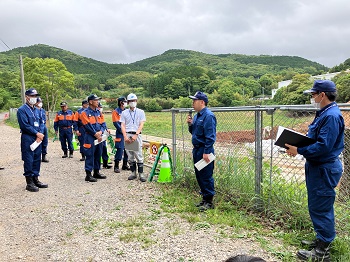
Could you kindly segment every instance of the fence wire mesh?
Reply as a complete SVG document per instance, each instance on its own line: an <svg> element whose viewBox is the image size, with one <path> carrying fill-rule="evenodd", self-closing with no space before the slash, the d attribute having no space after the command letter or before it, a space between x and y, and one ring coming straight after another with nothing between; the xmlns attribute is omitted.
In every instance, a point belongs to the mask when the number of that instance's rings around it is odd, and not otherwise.
<svg viewBox="0 0 350 262"><path fill-rule="evenodd" d="M229 201L236 205L251 209L252 208L272 214L282 221L286 219L295 219L295 226L302 228L311 226L307 208L307 195L305 183L304 170L305 159L301 156L291 157L286 154L284 149L274 145L278 126L282 126L306 134L308 127L315 115L315 109L303 106L276 106L274 107L248 107L226 108L211 108L217 119L217 139L214 146L216 155L214 175L217 194L223 195ZM194 177L193 164L191 156L191 135L188 131L186 120L189 109L173 109L173 156L175 164L175 171L180 179L185 180ZM345 141L345 149L341 156L344 168L342 179L337 188L337 196L335 208L337 227L345 229L339 233L348 235L349 231L350 214L349 210L350 202L350 129L350 108L346 104L340 106L346 124Z"/></svg>

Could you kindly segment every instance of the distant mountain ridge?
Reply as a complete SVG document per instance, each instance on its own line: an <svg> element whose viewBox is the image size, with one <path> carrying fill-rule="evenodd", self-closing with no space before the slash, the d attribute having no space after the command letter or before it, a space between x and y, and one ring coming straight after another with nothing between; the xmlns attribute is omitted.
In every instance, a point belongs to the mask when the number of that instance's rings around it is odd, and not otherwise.
<svg viewBox="0 0 350 262"><path fill-rule="evenodd" d="M0 69L15 71L18 67L18 55L20 54L24 57L54 58L59 60L65 64L68 70L74 74L93 74L98 75L105 79L110 78L133 71L145 71L154 74L161 73L179 66L198 66L206 68L214 72L219 75L231 75L246 77L252 76L257 77L267 73L277 74L284 70L292 69L299 72L320 73L329 69L323 65L297 56L276 56L262 55L258 56L235 54L223 54L213 55L195 51L175 49L168 50L162 54L148 58L129 64L110 64L81 56L69 51L43 44L38 44L26 47L20 47L4 52L0 52Z"/></svg>

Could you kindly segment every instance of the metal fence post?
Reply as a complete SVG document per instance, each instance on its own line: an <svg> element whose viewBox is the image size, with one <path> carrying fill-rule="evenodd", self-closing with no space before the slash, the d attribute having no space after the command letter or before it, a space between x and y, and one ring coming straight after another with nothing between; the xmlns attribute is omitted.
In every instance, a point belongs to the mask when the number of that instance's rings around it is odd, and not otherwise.
<svg viewBox="0 0 350 262"><path fill-rule="evenodd" d="M175 177L176 171L176 165L177 161L176 154L176 144L177 146L176 139L176 118L175 116L176 112L175 110L171 110L172 114L172 159L173 161L172 170L173 168L172 172Z"/></svg>
<svg viewBox="0 0 350 262"><path fill-rule="evenodd" d="M261 197L262 191L261 193L262 173L262 158L263 160L262 151L262 111L256 109L255 114L255 192L256 196L255 203L255 208L259 211L263 210L263 202Z"/></svg>

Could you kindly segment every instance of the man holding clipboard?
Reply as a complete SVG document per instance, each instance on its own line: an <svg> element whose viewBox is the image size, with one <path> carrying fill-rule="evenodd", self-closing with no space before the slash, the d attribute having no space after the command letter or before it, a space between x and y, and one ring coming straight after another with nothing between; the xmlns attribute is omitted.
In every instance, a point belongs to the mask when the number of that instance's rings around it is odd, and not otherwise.
<svg viewBox="0 0 350 262"><path fill-rule="evenodd" d="M141 182L147 182L147 175L144 174L143 169L142 137L141 134L146 119L144 111L136 107L137 105L137 96L132 93L127 96L127 102L129 106L129 109L124 110L121 115L120 121L121 125L121 129L124 137L126 154L127 153L130 165L130 169L132 173L128 178L128 180L133 180L137 178L136 169L136 164L138 170L139 178Z"/></svg>
<svg viewBox="0 0 350 262"><path fill-rule="evenodd" d="M340 111L335 101L337 94L335 83L329 80L315 80L312 89L303 92L311 95L311 102L317 109L315 118L309 126L308 134L306 135L317 142L301 147L296 147L289 144L284 144L287 148L287 155L294 156L298 154L303 155L306 160L305 166L306 184L308 195L308 204L309 212L316 234L316 239L313 241L302 240L303 244L309 245L312 251L304 250L299 250L297 256L304 261L330 261L330 245L336 235L335 229L334 208L334 203L336 194L334 189L338 184L343 172L342 165L339 156L344 148L344 121Z"/></svg>

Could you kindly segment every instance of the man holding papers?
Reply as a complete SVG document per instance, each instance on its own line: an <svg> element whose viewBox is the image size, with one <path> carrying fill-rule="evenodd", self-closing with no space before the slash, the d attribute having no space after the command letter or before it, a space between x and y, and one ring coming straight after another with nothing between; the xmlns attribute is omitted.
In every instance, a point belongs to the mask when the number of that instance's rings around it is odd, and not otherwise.
<svg viewBox="0 0 350 262"><path fill-rule="evenodd" d="M214 208L213 202L213 198L215 194L213 173L214 167L214 148L213 146L216 140L216 124L217 124L215 115L207 108L208 98L203 92L198 91L194 96L189 96L193 101L193 109L198 113L192 118L190 114L187 118L187 122L189 126L189 131L192 135L193 152L193 160L195 164L203 159L207 163L203 165L203 161L196 165L195 172L197 181L201 190L202 197L202 201L196 205L200 211L205 211Z"/></svg>
<svg viewBox="0 0 350 262"><path fill-rule="evenodd" d="M44 124L42 120L38 109L34 106L37 102L37 98L39 95L36 89L30 87L25 93L26 103L17 109L17 117L21 132L21 147L22 159L24 163L24 175L26 179L26 190L33 192L38 192L40 188L47 188L49 185L41 183L38 179L40 171L41 159L42 142L44 138ZM30 146L36 143L37 147L31 146L33 147L33 151Z"/></svg>
<svg viewBox="0 0 350 262"><path fill-rule="evenodd" d="M299 250L297 255L301 260L308 261L330 261L330 245L336 235L335 229L334 208L334 203L336 194L334 189L337 185L342 175L342 164L339 157L344 148L344 121L340 111L335 101L337 93L335 84L329 80L316 80L312 88L304 92L311 95L311 102L317 109L315 118L309 126L308 137L317 141L307 146L297 147L286 144L287 152L291 157L297 154L303 155L306 160L305 166L306 184L308 195L308 204L309 212L317 238L313 241L302 240L303 244L309 245L311 251L307 250Z"/></svg>
<svg viewBox="0 0 350 262"><path fill-rule="evenodd" d="M128 158L130 164L130 168L131 174L128 178L128 180L133 180L137 178L136 167L137 166L139 178L141 182L146 182L148 177L143 171L144 168L142 146L142 136L141 134L146 118L144 111L141 109L137 108L137 96L131 92L127 97L127 102L129 106L129 109L122 111L120 119L121 126L121 130L124 138L125 144L125 148Z"/></svg>
<svg viewBox="0 0 350 262"><path fill-rule="evenodd" d="M86 174L85 181L95 182L99 179L104 179L107 177L99 172L101 167L100 161L102 154L102 135L107 129L103 114L98 110L98 106L100 98L93 94L88 97L89 107L84 110L81 114L81 120L85 131L83 147L84 147L85 163L85 170ZM96 139L98 143L94 143ZM93 177L91 173L93 169Z"/></svg>

